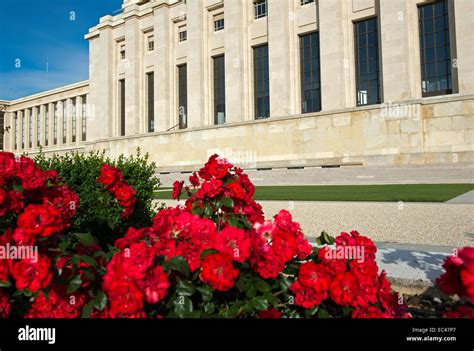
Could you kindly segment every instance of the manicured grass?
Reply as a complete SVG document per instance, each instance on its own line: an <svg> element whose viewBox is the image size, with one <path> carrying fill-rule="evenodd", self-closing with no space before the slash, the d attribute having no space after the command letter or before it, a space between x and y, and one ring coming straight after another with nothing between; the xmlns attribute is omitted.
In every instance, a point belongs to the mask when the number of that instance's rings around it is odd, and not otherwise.
<svg viewBox="0 0 474 351"><path fill-rule="evenodd" d="M255 199L260 200L308 201L379 201L396 202L400 201L409 202L443 202L453 198L474 189L474 184L395 184L391 185L352 185L330 186L258 186L256 190ZM157 199L171 199L171 191L167 192L160 192L155 194Z"/></svg>

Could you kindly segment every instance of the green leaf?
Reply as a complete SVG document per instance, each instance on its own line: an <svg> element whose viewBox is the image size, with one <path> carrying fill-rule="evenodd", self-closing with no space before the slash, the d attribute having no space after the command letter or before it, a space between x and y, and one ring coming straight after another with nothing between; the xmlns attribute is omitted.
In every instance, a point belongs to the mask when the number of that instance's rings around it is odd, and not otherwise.
<svg viewBox="0 0 474 351"><path fill-rule="evenodd" d="M265 281L262 279L260 279L260 280L256 282L255 286L258 291L264 293L269 292L271 288L269 284Z"/></svg>
<svg viewBox="0 0 474 351"><path fill-rule="evenodd" d="M343 315L345 316L349 316L352 312L355 309L349 306L344 306L342 310L343 311Z"/></svg>
<svg viewBox="0 0 474 351"><path fill-rule="evenodd" d="M330 245L332 245L335 241L336 240L327 233L326 232L322 232L322 235L325 242L326 243Z"/></svg>
<svg viewBox="0 0 474 351"><path fill-rule="evenodd" d="M101 311L106 307L107 303L107 297L105 293L101 291L99 291L93 301L94 301L94 307Z"/></svg>
<svg viewBox="0 0 474 351"><path fill-rule="evenodd" d="M11 282L9 281L0 281L0 288L7 288L11 287Z"/></svg>
<svg viewBox="0 0 474 351"><path fill-rule="evenodd" d="M327 310L323 308L322 308L320 309L319 309L317 313L319 319L320 318L330 318L331 316Z"/></svg>
<svg viewBox="0 0 474 351"><path fill-rule="evenodd" d="M248 283L245 288L245 292L248 298L252 298L256 296L257 291L256 287L251 283Z"/></svg>
<svg viewBox="0 0 474 351"><path fill-rule="evenodd" d="M80 262L80 257L77 255L73 255L71 260L73 265L77 266Z"/></svg>
<svg viewBox="0 0 474 351"><path fill-rule="evenodd" d="M90 233L74 233L73 235L77 238L80 243L86 246L90 246L95 244L95 241L93 237Z"/></svg>
<svg viewBox="0 0 474 351"><path fill-rule="evenodd" d="M176 256L172 258L164 265L168 267L169 267L170 270L175 270L181 273L186 277L188 277L190 272L190 269L188 264L186 260L181 256Z"/></svg>
<svg viewBox="0 0 474 351"><path fill-rule="evenodd" d="M229 218L229 222L231 226L235 227L240 228L239 221L237 217L238 216L233 215Z"/></svg>
<svg viewBox="0 0 474 351"><path fill-rule="evenodd" d="M215 304L211 302L206 304L203 307L203 312L207 315L212 315L214 312L216 308Z"/></svg>
<svg viewBox="0 0 474 351"><path fill-rule="evenodd" d="M185 317L191 313L193 312L193 305L192 301L189 297L183 296L177 296L173 301L173 310L177 316L181 318Z"/></svg>
<svg viewBox="0 0 474 351"><path fill-rule="evenodd" d="M254 309L259 310L263 310L268 309L268 302L265 298L260 296L261 297L257 297L251 300L250 304Z"/></svg>
<svg viewBox="0 0 474 351"><path fill-rule="evenodd" d="M76 275L76 276L72 278L69 282L67 290L67 293L70 294L74 292L80 288L82 284L82 281L80 275Z"/></svg>
<svg viewBox="0 0 474 351"><path fill-rule="evenodd" d="M222 205L228 208L233 208L234 206L234 202L232 198L231 197L227 197L222 200Z"/></svg>
<svg viewBox="0 0 474 351"><path fill-rule="evenodd" d="M192 283L182 280L181 280L177 283L176 288L176 292L178 295L185 296L191 296L195 293L196 289L193 285Z"/></svg>
<svg viewBox="0 0 474 351"><path fill-rule="evenodd" d="M201 260L205 258L206 256L210 254L216 253L219 251L212 249L206 249L201 252L200 257Z"/></svg>
<svg viewBox="0 0 474 351"><path fill-rule="evenodd" d="M89 318L94 308L94 300L90 300L84 307L82 313L82 318Z"/></svg>
<svg viewBox="0 0 474 351"><path fill-rule="evenodd" d="M280 279L281 283L280 284L282 289L286 291L287 290L288 290L292 283L291 279L289 277L285 276L281 276Z"/></svg>
<svg viewBox="0 0 474 351"><path fill-rule="evenodd" d="M315 307L308 309L305 310L305 315L308 317L312 316L318 312L319 308L319 306L315 306Z"/></svg>
<svg viewBox="0 0 474 351"><path fill-rule="evenodd" d="M197 289L202 295L202 300L205 302L211 301L213 294L214 291L213 290L210 286L206 285L205 285L197 288Z"/></svg>
<svg viewBox="0 0 474 351"><path fill-rule="evenodd" d="M88 264L92 267L97 267L97 261L93 258L89 256L82 256L80 257L81 261L82 261Z"/></svg>

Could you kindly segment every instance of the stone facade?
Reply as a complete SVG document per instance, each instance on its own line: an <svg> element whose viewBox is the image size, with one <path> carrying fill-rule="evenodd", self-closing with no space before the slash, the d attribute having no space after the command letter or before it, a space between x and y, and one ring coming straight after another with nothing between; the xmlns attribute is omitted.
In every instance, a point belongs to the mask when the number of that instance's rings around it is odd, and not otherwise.
<svg viewBox="0 0 474 351"><path fill-rule="evenodd" d="M69 135L66 144L42 146L45 152L104 150L113 157L134 153L137 147L149 153L161 171L193 170L214 152L226 155L246 168L295 167L350 164L379 165L442 163L474 161L474 31L474 3L470 0L449 0L453 59L453 93L434 97L422 97L419 30L417 6L433 2L429 0L321 0L312 2L297 0L267 0L268 15L256 19L253 0L153 0L149 1L125 0L122 14L104 17L85 35L90 44L90 81L6 103L5 125L15 126L12 119L32 107L87 95L87 138L72 142ZM354 31L354 22L376 16L378 25L381 103L357 107ZM310 32L319 32L321 112L303 113L302 104L299 36ZM270 118L255 121L253 48L268 43ZM214 112L212 58L225 54L225 124L215 125ZM178 129L180 120L178 66L187 65L187 129ZM151 71L154 75L154 130L150 133L147 121L149 101L146 78ZM14 132L5 134L5 149L35 154L37 148L15 149ZM121 122L120 79L125 81L124 127ZM214 25L216 18L224 18L225 29L216 31ZM185 30L187 34L186 40L179 40ZM69 132L71 118L66 118Z"/></svg>

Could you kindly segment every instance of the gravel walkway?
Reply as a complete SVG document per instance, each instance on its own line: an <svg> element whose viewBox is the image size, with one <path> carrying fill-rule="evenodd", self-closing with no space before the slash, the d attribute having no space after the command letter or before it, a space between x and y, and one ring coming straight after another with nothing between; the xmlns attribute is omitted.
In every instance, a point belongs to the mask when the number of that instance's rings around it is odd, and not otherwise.
<svg viewBox="0 0 474 351"><path fill-rule="evenodd" d="M394 203L372 202L328 202L276 201L260 201L268 219L282 209L288 209L293 215L294 219L300 223L306 236L310 237L318 236L321 231L325 230L333 236L342 231L356 230L378 242L417 244L424 244L459 247L468 245L474 247L474 205L470 204L422 203ZM165 201L170 205L175 205L177 201Z"/></svg>

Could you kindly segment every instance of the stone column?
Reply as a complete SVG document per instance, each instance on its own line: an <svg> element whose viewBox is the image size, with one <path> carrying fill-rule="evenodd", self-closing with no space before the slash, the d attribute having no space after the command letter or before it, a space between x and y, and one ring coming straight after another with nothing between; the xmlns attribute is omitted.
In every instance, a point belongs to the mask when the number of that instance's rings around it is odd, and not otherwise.
<svg viewBox="0 0 474 351"><path fill-rule="evenodd" d="M66 116L63 116L63 118L66 118L66 145L71 145L72 141L72 99L68 98L66 101Z"/></svg>
<svg viewBox="0 0 474 351"><path fill-rule="evenodd" d="M474 8L474 2L471 0L456 0L454 3L454 15L455 16L450 16L450 20L454 17L455 26L450 25L451 28L455 27L455 34L457 42L462 44L456 46L457 56L455 64L457 66L458 74L458 83L459 93L464 94L474 94L474 32L473 28Z"/></svg>
<svg viewBox="0 0 474 351"><path fill-rule="evenodd" d="M173 79L176 68L174 65L172 57L172 49L174 46L172 32L174 25L171 21L168 7L164 6L155 10L154 17L154 43L155 47L154 58L154 64L155 68L154 75L154 84L155 132L160 132L165 131L172 126L174 113L173 95Z"/></svg>
<svg viewBox="0 0 474 351"><path fill-rule="evenodd" d="M113 126L119 124L119 119L118 110L113 108L114 94L117 90L117 82L113 74L114 70L113 68L116 60L115 43L113 39L111 29L107 27L100 30L100 34L89 39L90 52L89 57L89 104L90 108L89 121L88 139L92 141L104 138L115 136Z"/></svg>
<svg viewBox="0 0 474 351"><path fill-rule="evenodd" d="M351 25L347 13L347 1L319 0L319 9L318 14L320 42L320 65L321 75L322 109L325 111L350 107L351 101L355 101L355 92L350 89L353 71L350 67L354 66L348 51L348 45L349 35L347 26ZM351 93L354 99L351 99Z"/></svg>
<svg viewBox="0 0 474 351"><path fill-rule="evenodd" d="M188 55L187 70L188 120L187 122L188 128L195 128L204 125L209 112L209 108L206 97L209 92L207 88L209 80L208 63L207 36L208 31L205 5L203 0L193 0L187 2L187 29L188 37L187 41Z"/></svg>
<svg viewBox="0 0 474 351"><path fill-rule="evenodd" d="M294 41L295 32L293 23L294 19L294 1L280 0L280 1L268 1L268 31L269 53L269 69L270 91L270 117L278 117L291 115L296 113L295 80L296 71L294 61L296 55Z"/></svg>
<svg viewBox="0 0 474 351"><path fill-rule="evenodd" d="M142 82L144 81L142 72L140 69L140 62L142 58L142 47L140 44L140 35L138 19L132 15L136 11L133 11L125 17L125 42L126 58L125 81L125 135L131 135L138 134L145 129L142 128L144 116L142 112L144 106L140 102L143 95L141 92L143 86Z"/></svg>
<svg viewBox="0 0 474 351"><path fill-rule="evenodd" d="M82 141L82 131L83 113L85 113L83 106L84 102L83 100L83 96L77 96L76 99L76 144L80 144Z"/></svg>
<svg viewBox="0 0 474 351"><path fill-rule="evenodd" d="M387 82L387 84L383 84L383 98L384 102L395 102L412 99L416 98L416 80L420 78L415 74L414 68L417 63L419 66L419 56L414 54L419 53L419 48L414 48L411 42L415 33L412 31L413 25L413 11L417 10L415 5L411 1L401 0L393 0L385 1L380 1L379 21L380 25L379 32L380 39L379 46L379 53L381 53L382 71L382 82Z"/></svg>
<svg viewBox="0 0 474 351"><path fill-rule="evenodd" d="M243 0L226 1L224 14L225 18L225 78L226 100L226 122L232 123L240 121L254 119L250 114L250 93L249 89L250 79L248 72L249 62L248 53L250 49L248 39L248 1Z"/></svg>
<svg viewBox="0 0 474 351"><path fill-rule="evenodd" d="M54 146L54 103L50 103L48 105L49 121L49 125L48 127L49 133L48 147Z"/></svg>

